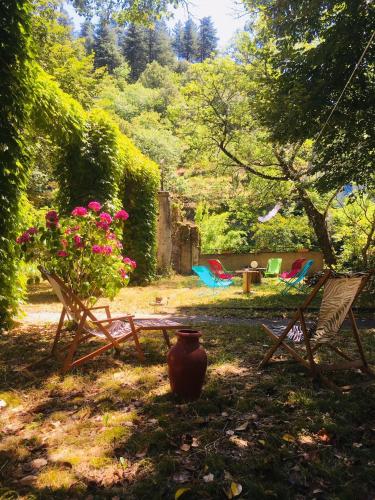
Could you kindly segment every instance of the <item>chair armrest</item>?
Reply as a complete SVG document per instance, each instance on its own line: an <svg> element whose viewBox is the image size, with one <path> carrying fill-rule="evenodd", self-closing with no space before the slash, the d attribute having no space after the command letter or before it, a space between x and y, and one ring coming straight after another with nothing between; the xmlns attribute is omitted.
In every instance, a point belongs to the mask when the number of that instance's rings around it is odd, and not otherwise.
<svg viewBox="0 0 375 500"><path fill-rule="evenodd" d="M130 321L133 320L134 316L130 315L124 315L126 316L112 317L100 320L90 321L95 324L108 323L119 320L122 321L126 320Z"/></svg>
<svg viewBox="0 0 375 500"><path fill-rule="evenodd" d="M107 318L111 318L111 315L109 305L104 305L106 306L96 306L88 308L89 311L94 310L105 309L106 311Z"/></svg>

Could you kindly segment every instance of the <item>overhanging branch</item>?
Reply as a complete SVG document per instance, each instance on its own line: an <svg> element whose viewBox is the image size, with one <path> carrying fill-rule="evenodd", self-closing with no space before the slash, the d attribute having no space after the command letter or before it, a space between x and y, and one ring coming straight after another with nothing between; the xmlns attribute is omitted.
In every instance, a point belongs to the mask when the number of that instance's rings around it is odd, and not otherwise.
<svg viewBox="0 0 375 500"><path fill-rule="evenodd" d="M256 170L250 166L244 163L232 154L225 146L223 141L219 142L215 141L222 152L230 159L236 164L246 171L254 175L267 180L278 180L285 181L289 179L285 176L274 176L260 172Z"/></svg>

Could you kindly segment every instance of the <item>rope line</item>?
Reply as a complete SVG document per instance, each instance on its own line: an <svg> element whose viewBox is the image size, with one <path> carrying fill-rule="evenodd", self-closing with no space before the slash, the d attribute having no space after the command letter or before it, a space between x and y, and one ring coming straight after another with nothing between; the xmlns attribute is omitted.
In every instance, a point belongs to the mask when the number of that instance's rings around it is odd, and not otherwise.
<svg viewBox="0 0 375 500"><path fill-rule="evenodd" d="M354 68L341 93L339 97L333 107L329 115L317 137L316 141L315 139L315 144L317 144L333 114L335 111L344 94L354 75L361 63L365 55L373 40L375 35L375 30L372 34L372 35Z"/></svg>

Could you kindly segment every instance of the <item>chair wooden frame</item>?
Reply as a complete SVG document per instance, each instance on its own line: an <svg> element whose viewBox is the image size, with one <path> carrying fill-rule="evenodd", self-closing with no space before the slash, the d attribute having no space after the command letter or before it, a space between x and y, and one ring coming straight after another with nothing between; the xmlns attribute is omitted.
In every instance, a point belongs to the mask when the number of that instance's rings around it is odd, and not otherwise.
<svg viewBox="0 0 375 500"><path fill-rule="evenodd" d="M313 378L319 379L327 386L336 391L341 392L352 388L352 386L340 387L333 382L323 374L323 371L333 371L345 369L359 369L363 372L374 377L374 374L368 365L364 352L354 314L352 309L353 305L365 286L372 272L364 275L361 283L352 301L347 315L350 321L353 336L357 346L359 355L359 359L354 359L343 351L327 341L321 343L317 342L315 346L311 345L311 340L305 319L304 313L318 293L321 288L334 274L331 270L327 270L315 286L311 293L297 310L293 317L280 336L276 335L267 325L262 324L263 329L270 336L274 343L267 352L259 366L259 370L263 368L269 363L276 352L280 348L285 349L290 356L308 370ZM327 346L346 361L340 364L334 363L328 364L317 363L313 356L323 344ZM303 342L306 352L304 357L297 350L286 343L288 334L297 323L299 321L303 332Z"/></svg>
<svg viewBox="0 0 375 500"><path fill-rule="evenodd" d="M26 368L40 364L50 357L55 357L62 358L62 365L61 372L64 374L71 369L86 362L109 349L114 348L116 352L120 351L120 343L127 340L133 340L134 342L138 358L142 361L144 360L144 355L139 342L138 334L140 327L135 325L133 316L127 315L112 317L110 311L109 306L102 306L88 307L71 291L59 277L43 268L39 268L43 276L51 282L49 278L53 279L57 284L61 292L62 298L58 295L63 304L63 306L54 339L50 354ZM57 348L62 336L64 323L64 320L70 316L75 321L76 327L73 339L69 344L61 348ZM106 343L102 346L81 357L74 359L76 352L80 345L93 338L101 340L104 339ZM119 321L128 323L129 327L128 331L122 335L116 336L111 335L110 326L114 321ZM104 309L106 313L106 318L99 320L92 311ZM91 331L93 326L102 334L99 338Z"/></svg>

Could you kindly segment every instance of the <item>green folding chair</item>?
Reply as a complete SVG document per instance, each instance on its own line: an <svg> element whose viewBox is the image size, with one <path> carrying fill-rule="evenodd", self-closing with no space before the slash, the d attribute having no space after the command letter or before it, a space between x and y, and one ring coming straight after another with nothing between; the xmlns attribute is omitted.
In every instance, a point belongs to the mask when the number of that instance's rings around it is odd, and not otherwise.
<svg viewBox="0 0 375 500"><path fill-rule="evenodd" d="M282 258L272 258L268 260L267 267L264 273L265 277L272 277L277 276L280 274L282 262Z"/></svg>

